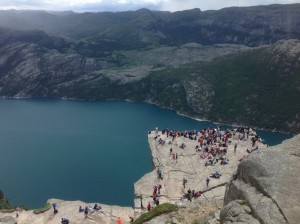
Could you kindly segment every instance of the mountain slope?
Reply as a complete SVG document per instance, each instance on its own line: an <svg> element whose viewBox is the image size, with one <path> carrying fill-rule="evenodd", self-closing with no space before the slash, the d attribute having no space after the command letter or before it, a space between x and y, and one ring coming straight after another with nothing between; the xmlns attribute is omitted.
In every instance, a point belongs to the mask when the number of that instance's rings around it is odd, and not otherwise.
<svg viewBox="0 0 300 224"><path fill-rule="evenodd" d="M20 35L20 30L14 34L11 30L11 39L6 31L2 39L7 41L0 42L0 95L7 97L45 97L91 99L127 99L154 103L188 115L220 122L245 124L290 132L296 132L300 130L300 103L298 99L300 95L300 40L281 41L269 46L256 48L234 45L223 45L203 46L196 44L189 44L176 47L167 46L141 51L126 51L114 52L110 55L98 58L90 58L75 52L69 52L75 42L63 41L39 32L25 32L27 35ZM59 46L63 46L62 50L58 50Z"/></svg>

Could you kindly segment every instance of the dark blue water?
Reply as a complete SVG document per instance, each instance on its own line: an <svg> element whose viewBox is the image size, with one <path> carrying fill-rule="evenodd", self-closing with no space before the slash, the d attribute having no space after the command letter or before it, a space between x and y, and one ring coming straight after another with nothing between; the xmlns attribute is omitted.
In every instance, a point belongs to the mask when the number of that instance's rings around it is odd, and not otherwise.
<svg viewBox="0 0 300 224"><path fill-rule="evenodd" d="M0 188L14 205L25 204L33 208L42 206L50 198L56 198L68 200L80 200L88 202L99 202L111 205L115 204L129 206L133 205L134 192L133 183L152 169L150 152L147 140L147 131L152 130L157 126L162 128L167 127L174 130L201 129L205 127L217 127L211 122L201 122L185 117L177 115L175 112L144 103L132 103L116 101L93 102L38 99L24 100L15 100L1 99L0 104ZM284 134L262 131L258 132L266 140L269 145L275 145L290 136Z"/></svg>

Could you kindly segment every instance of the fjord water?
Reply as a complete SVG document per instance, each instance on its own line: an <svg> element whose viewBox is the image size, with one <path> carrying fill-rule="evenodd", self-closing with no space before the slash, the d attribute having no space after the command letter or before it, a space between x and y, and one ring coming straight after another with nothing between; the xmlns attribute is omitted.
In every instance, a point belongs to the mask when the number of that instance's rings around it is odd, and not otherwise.
<svg viewBox="0 0 300 224"><path fill-rule="evenodd" d="M121 101L103 101L99 102L83 101L70 101L42 99L18 100L0 99L0 188L9 199L12 205L23 204L33 208L43 206L48 198L57 198L67 200L81 200L87 202L99 202L112 205L133 206L134 190L133 183L152 169L150 152L147 139L147 131L152 130L157 126L161 128L168 127L173 130L201 129L205 127L217 127L212 122L199 121L178 115L172 111L144 103L132 103ZM263 137L269 145L277 144L290 136L283 134L264 131L259 131L259 135Z"/></svg>

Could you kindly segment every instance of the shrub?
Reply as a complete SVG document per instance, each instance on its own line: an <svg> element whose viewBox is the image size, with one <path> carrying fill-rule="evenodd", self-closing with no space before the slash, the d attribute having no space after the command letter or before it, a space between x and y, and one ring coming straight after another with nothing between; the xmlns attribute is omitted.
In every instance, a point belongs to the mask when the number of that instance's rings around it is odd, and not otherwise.
<svg viewBox="0 0 300 224"><path fill-rule="evenodd" d="M135 224L141 224L152 219L153 218L158 216L162 214L171 213L169 212L177 211L177 206L169 203L165 203L158 206L157 206L148 212L147 212L143 214L132 223Z"/></svg>
<svg viewBox="0 0 300 224"><path fill-rule="evenodd" d="M15 211L15 209L14 208L11 208L7 209L1 209L0 211L3 213L11 213Z"/></svg>
<svg viewBox="0 0 300 224"><path fill-rule="evenodd" d="M34 214L39 214L44 212L50 209L51 208L51 204L50 203L46 203L44 207L42 208L36 209L32 212L34 212Z"/></svg>
<svg viewBox="0 0 300 224"><path fill-rule="evenodd" d="M245 205L249 206L249 202L246 200L239 200L238 203L243 206L244 205Z"/></svg>

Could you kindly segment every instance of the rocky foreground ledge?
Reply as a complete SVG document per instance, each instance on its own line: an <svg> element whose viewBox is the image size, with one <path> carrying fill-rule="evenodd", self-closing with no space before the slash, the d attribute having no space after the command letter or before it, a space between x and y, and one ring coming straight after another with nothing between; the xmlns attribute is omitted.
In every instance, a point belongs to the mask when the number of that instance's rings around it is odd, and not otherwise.
<svg viewBox="0 0 300 224"><path fill-rule="evenodd" d="M228 224L234 223L255 224L300 224L300 180L299 176L300 168L300 135L285 141L281 144L270 148L259 153L254 154L245 159L239 166L236 174L234 175L227 188L225 198L225 206L221 212L221 223Z"/></svg>
<svg viewBox="0 0 300 224"><path fill-rule="evenodd" d="M80 223L84 224L95 223L117 223L117 217L123 218L123 224L129 223L131 217L136 217L145 212L149 201L153 207L153 187L158 184L162 185L159 198L160 204L166 202L173 203L183 208L191 208L187 211L181 212L181 221L179 217L171 219L173 223L191 223L191 219L187 221L185 217L191 217L199 212L215 212L220 210L223 206L226 184L229 183L232 176L237 170L240 160L245 159L250 154L246 152L247 149L258 148L253 154L265 150L267 146L257 141L253 147L250 139L255 135L255 132L250 132L249 137L239 141L241 134L237 132L235 136L228 138L228 143L226 157L230 162L226 165L221 165L219 160L214 166L205 166L208 158L203 159L199 156L203 153L198 151L194 148L199 144L198 140L201 134L188 136L178 136L173 139L165 133L164 134L160 131L153 131L148 134L148 139L152 156L153 164L155 169L151 172L142 177L139 181L134 184L135 190L135 208L113 206L109 206L98 203L102 208L100 211L91 211L86 219L83 213L78 212L79 206L93 206L94 203L87 203L79 201L64 201L57 199L51 199L47 201L50 203L56 203L59 212L54 216L52 209L40 214L34 214L33 211L21 211L16 219L16 213L2 213L0 212L0 223L38 224L42 223L49 224L60 223L62 217L70 220L70 223ZM201 196L190 201L182 197L188 189L202 192ZM219 179L210 178L209 186L207 188L206 178L216 171L220 171L222 175ZM155 220L152 220L148 223L164 223L169 217L159 217ZM158 178L157 173L157 168L161 169L163 179ZM184 189L182 182L184 177L188 181ZM219 216L217 212L214 219L211 223L216 222ZM177 152L178 158L173 160L173 153L175 156ZM237 144L236 152L234 152L234 144ZM7 221L1 221L5 216ZM184 148L179 147L184 144ZM172 147L172 153L169 152ZM164 144L160 144L163 140Z"/></svg>

